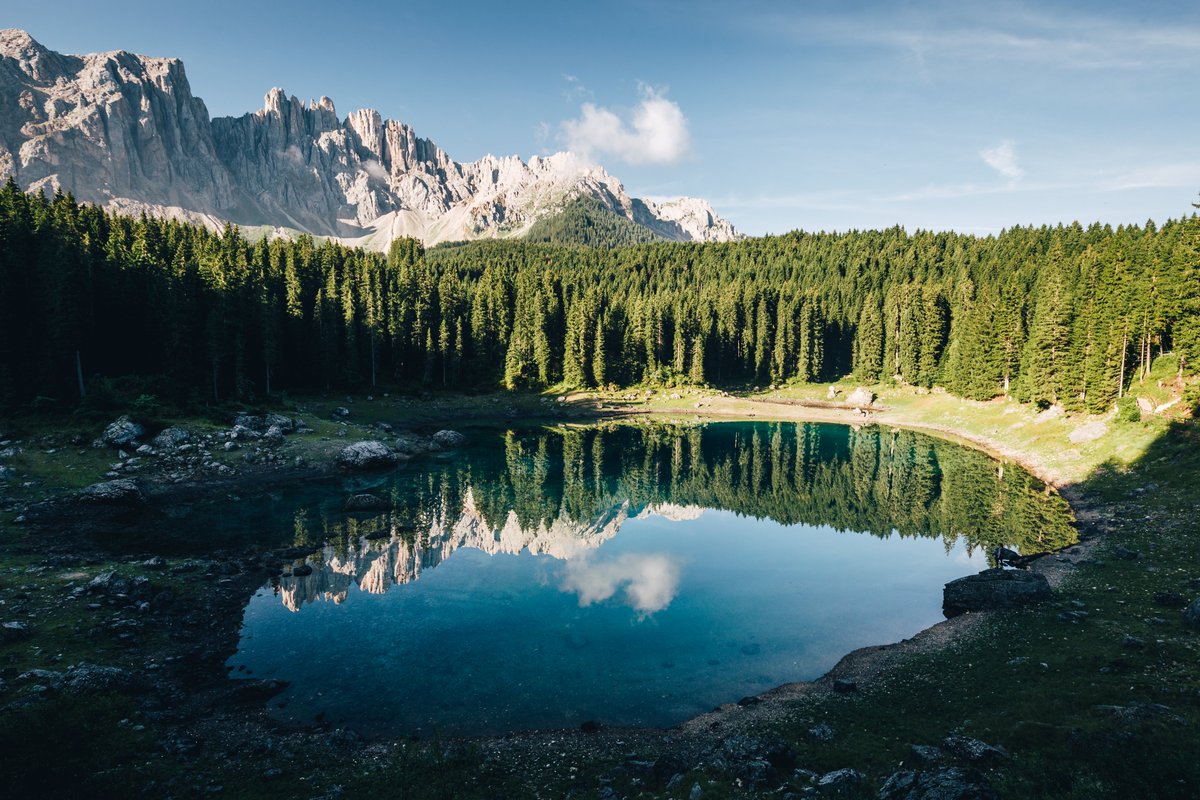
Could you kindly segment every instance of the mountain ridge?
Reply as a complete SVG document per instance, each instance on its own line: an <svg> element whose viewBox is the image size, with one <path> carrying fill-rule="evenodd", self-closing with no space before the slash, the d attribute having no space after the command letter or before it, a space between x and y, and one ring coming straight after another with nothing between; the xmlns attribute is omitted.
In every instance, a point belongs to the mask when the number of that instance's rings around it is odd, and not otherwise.
<svg viewBox="0 0 1200 800"><path fill-rule="evenodd" d="M307 233L383 251L394 238L410 235L427 243L521 236L538 221L565 211L577 197L592 198L613 213L670 241L726 241L740 236L704 199L681 198L660 202L629 197L620 181L602 168L568 152L530 158L485 156L473 162L458 162L403 121L385 119L376 109L359 109L341 118L328 96L306 103L276 87L267 92L261 109L236 117L211 117L202 99L194 96L180 59L140 56L123 50L68 56L45 48L22 29L0 30L0 179L12 175L25 190L70 191L79 199L125 213L148 213L220 227L228 222L269 236Z"/></svg>

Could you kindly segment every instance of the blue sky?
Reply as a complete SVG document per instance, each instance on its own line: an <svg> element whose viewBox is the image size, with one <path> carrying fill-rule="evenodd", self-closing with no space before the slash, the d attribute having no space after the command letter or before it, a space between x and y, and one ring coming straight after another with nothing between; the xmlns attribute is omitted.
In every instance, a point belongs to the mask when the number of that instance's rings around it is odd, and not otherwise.
<svg viewBox="0 0 1200 800"><path fill-rule="evenodd" d="M255 111L272 85L302 97L331 96L341 116L364 105L409 123L461 161L493 153L529 156L575 146L620 176L633 196L702 195L746 233L904 226L986 233L1025 223L1157 221L1189 213L1200 189L1200 3L726 2L371 2L150 2L1 2L0 27L23 27L46 46L66 53L121 49L183 58L194 91L216 116Z"/></svg>

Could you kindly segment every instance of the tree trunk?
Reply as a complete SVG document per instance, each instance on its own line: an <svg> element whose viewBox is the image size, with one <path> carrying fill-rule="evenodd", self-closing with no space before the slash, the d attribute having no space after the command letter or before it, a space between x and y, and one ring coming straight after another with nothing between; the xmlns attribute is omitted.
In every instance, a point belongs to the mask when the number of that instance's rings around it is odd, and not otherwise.
<svg viewBox="0 0 1200 800"><path fill-rule="evenodd" d="M79 392L81 400L86 398L86 392L81 362L81 355L79 350L75 350L75 368Z"/></svg>

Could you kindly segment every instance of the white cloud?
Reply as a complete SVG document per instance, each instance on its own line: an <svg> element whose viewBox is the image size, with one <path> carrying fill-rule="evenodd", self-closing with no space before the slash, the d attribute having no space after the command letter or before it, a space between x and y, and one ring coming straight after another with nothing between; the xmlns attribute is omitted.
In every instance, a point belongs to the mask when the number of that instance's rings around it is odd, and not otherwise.
<svg viewBox="0 0 1200 800"><path fill-rule="evenodd" d="M562 136L569 150L588 158L609 154L630 164L666 164L678 162L689 152L690 144L687 119L678 105L654 88L643 86L641 102L633 109L627 121L609 109L590 103L582 104L580 118L562 122Z"/></svg>
<svg viewBox="0 0 1200 800"><path fill-rule="evenodd" d="M986 164L1002 176L1013 181L1020 179L1025 174L1023 169L1018 164L1015 149L1015 143L1011 140L1005 140L994 147L981 150L979 154Z"/></svg>
<svg viewBox="0 0 1200 800"><path fill-rule="evenodd" d="M644 615L667 608L677 592L680 574L680 569L676 561L663 554L625 554L613 559L599 562L588 556L568 561L561 589L578 594L580 606L586 606L609 599L623 586L626 603Z"/></svg>
<svg viewBox="0 0 1200 800"><path fill-rule="evenodd" d="M385 169L379 161L372 159L365 159L363 162L363 168L371 178L381 181L387 181L388 175Z"/></svg>

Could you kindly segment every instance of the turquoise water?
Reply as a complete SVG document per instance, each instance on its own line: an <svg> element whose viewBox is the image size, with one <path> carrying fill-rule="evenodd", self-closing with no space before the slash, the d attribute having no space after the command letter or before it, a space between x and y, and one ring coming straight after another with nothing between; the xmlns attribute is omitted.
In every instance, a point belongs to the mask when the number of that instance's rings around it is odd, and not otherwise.
<svg viewBox="0 0 1200 800"><path fill-rule="evenodd" d="M325 489L290 517L297 539L328 543L307 561L313 573L273 579L248 601L239 650L229 661L236 675L287 679L291 686L271 703L275 715L298 722L329 721L368 734L492 734L522 729L572 727L589 720L611 725L672 725L713 707L787 682L817 677L853 648L899 640L939 621L943 583L987 567L985 551L999 543L1027 548L1045 544L1020 535L1022 521L1039 519L1038 537L1073 535L1057 499L1026 474L968 450L913 433L821 425L722 423L699 428L621 428L476 435L468 451L380 477L373 491L391 499L389 513L343 516L332 506L346 494Z"/></svg>

